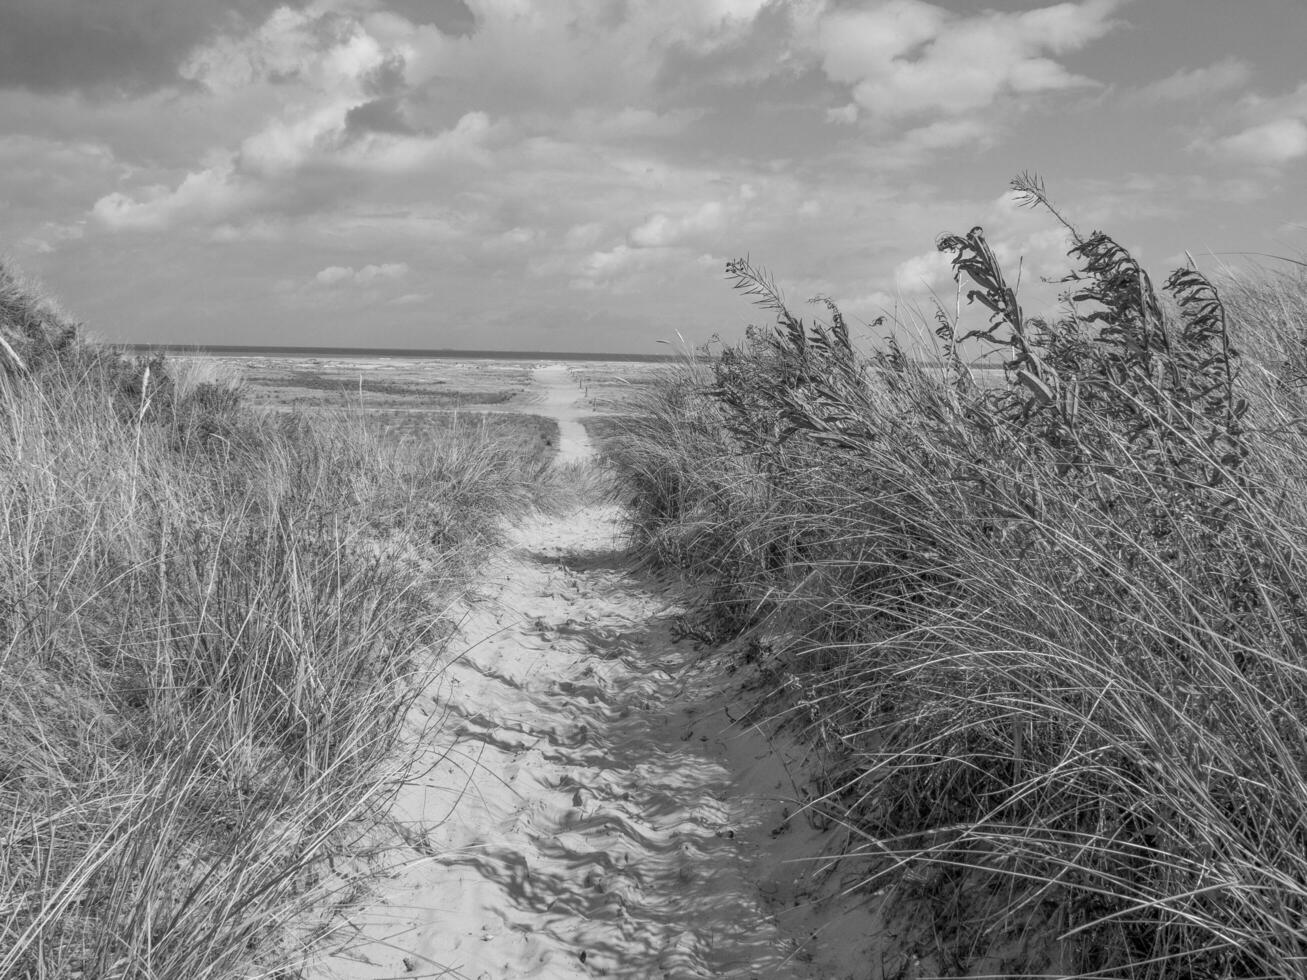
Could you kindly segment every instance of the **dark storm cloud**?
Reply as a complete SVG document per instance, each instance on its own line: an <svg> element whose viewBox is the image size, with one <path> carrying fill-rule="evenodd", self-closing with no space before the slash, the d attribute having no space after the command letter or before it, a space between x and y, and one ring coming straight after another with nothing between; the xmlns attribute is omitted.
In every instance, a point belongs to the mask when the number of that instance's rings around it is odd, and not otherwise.
<svg viewBox="0 0 1307 980"><path fill-rule="evenodd" d="M179 82L177 67L192 48L220 30L258 22L278 6L303 7L308 0L40 0L4 0L0 7L0 87L48 91L83 90L146 90Z"/></svg>

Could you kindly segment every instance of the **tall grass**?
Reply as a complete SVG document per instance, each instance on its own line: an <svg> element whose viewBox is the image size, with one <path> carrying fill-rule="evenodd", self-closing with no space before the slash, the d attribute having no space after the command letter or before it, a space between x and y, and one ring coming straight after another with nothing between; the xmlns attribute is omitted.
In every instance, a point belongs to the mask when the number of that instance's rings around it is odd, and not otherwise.
<svg viewBox="0 0 1307 980"><path fill-rule="evenodd" d="M716 581L721 628L754 635L812 738L825 747L826 788L813 806L848 826L854 850L875 860L868 885L892 885L935 908L936 967L960 970L1012 946L1013 935L1044 936L1003 961L1003 970L1150 977L1281 977L1307 974L1307 599L1307 486L1303 356L1307 283L1268 276L1212 282L1191 269L1174 273L1160 298L1146 272L1110 237L1068 226L1075 262L1066 309L1056 318L1028 318L980 230L939 241L986 323L969 332L942 309L934 319L939 354L932 364L909 360L894 343L868 358L855 352L837 308L828 323L803 324L763 272L745 261L727 267L732 281L777 316L777 323L654 391L614 457L637 504L636 527L661 559L687 565ZM966 362L982 350L1003 356L1003 376L979 383ZM1062 221L1035 178L1021 177L1015 189Z"/></svg>
<svg viewBox="0 0 1307 980"><path fill-rule="evenodd" d="M132 361L81 341L71 323L7 270L0 270L0 333L6 340L0 391L0 775L0 977L186 978L293 975L314 909L354 883L336 863L369 838L405 772L404 718L448 632L441 615L495 534L499 516L529 507L540 493L542 464L498 448L472 428L423 447L379 439L359 417L259 417L243 408L237 387L156 361Z"/></svg>

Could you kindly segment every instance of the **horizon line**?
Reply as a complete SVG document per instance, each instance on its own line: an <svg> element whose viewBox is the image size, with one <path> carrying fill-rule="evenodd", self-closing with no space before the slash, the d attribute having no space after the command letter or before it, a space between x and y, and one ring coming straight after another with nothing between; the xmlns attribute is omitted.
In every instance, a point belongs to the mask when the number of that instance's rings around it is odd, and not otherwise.
<svg viewBox="0 0 1307 980"><path fill-rule="evenodd" d="M163 352L170 354L196 353L214 355L260 355L340 357L398 357L418 359L477 358L528 360L643 361L650 362L674 361L683 358L684 354L556 351L526 350L496 350L441 348L395 348L343 346L331 347L285 345L250 345L150 343L118 343L112 345L133 353Z"/></svg>

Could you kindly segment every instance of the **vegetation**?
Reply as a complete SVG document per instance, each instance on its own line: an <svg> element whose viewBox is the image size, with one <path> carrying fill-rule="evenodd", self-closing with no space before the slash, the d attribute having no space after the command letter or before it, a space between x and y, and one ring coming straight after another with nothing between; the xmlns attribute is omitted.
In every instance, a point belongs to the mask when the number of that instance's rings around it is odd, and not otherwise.
<svg viewBox="0 0 1307 980"><path fill-rule="evenodd" d="M283 387L325 391L337 395L373 395L420 399L422 401L443 406L467 404L495 404L508 401L513 392L472 393L454 390L435 390L435 386L446 382L438 381L421 384L408 384L380 379L358 378L350 379L328 376L305 370L295 370L280 380Z"/></svg>
<svg viewBox="0 0 1307 980"><path fill-rule="evenodd" d="M424 443L445 438L453 434L475 431L504 451L511 451L527 457L553 456L559 439L558 423L550 417L517 412L430 411L394 410L370 408L364 412L368 425L387 439Z"/></svg>
<svg viewBox="0 0 1307 980"><path fill-rule="evenodd" d="M1161 292L1124 248L1102 232L1084 235L1055 210L1035 177L1013 182L1025 201L1062 220L1073 243L1064 312L1054 318L1027 317L980 229L940 239L969 302L987 321L970 331L941 307L931 324L940 344L931 364L908 358L894 340L869 357L856 352L840 310L824 299L830 322L803 323L764 272L746 260L727 266L732 283L776 316L776 324L665 377L610 453L635 504L635 528L661 560L683 565L717 583L711 612L719 632L741 634L825 755L826 790L811 806L848 827L851 851L876 860L866 886L924 890L937 915L933 944L953 951L937 968L963 971L1017 936L1043 936L1003 969L1142 977L1285 977L1307 970L1307 548L1307 346L1307 282L1291 276L1210 280L1191 268L1172 273ZM1003 372L973 373L967 362L989 351L1003 356Z"/></svg>
<svg viewBox="0 0 1307 980"><path fill-rule="evenodd" d="M257 415L243 405L239 388L158 359L130 359L80 340L75 324L6 269L0 268L0 602L0 746L0 977L188 978L293 975L313 910L359 884L344 857L369 841L407 767L406 710L428 678L447 629L441 618L504 514L531 506L541 491L544 456L497 446L481 427L453 427L434 443L385 438L359 415Z"/></svg>

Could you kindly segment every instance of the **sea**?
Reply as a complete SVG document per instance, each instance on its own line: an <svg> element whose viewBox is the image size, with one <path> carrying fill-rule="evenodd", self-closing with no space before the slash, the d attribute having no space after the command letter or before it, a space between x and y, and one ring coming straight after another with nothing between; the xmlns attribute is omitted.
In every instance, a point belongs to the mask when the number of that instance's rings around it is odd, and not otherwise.
<svg viewBox="0 0 1307 980"><path fill-rule="evenodd" d="M650 363L669 362L682 359L684 355L606 352L576 352L521 350L475 350L388 348L213 345L121 344L120 349L135 354L163 353L176 356L208 355L213 356L309 358L383 358L530 361L635 362Z"/></svg>

